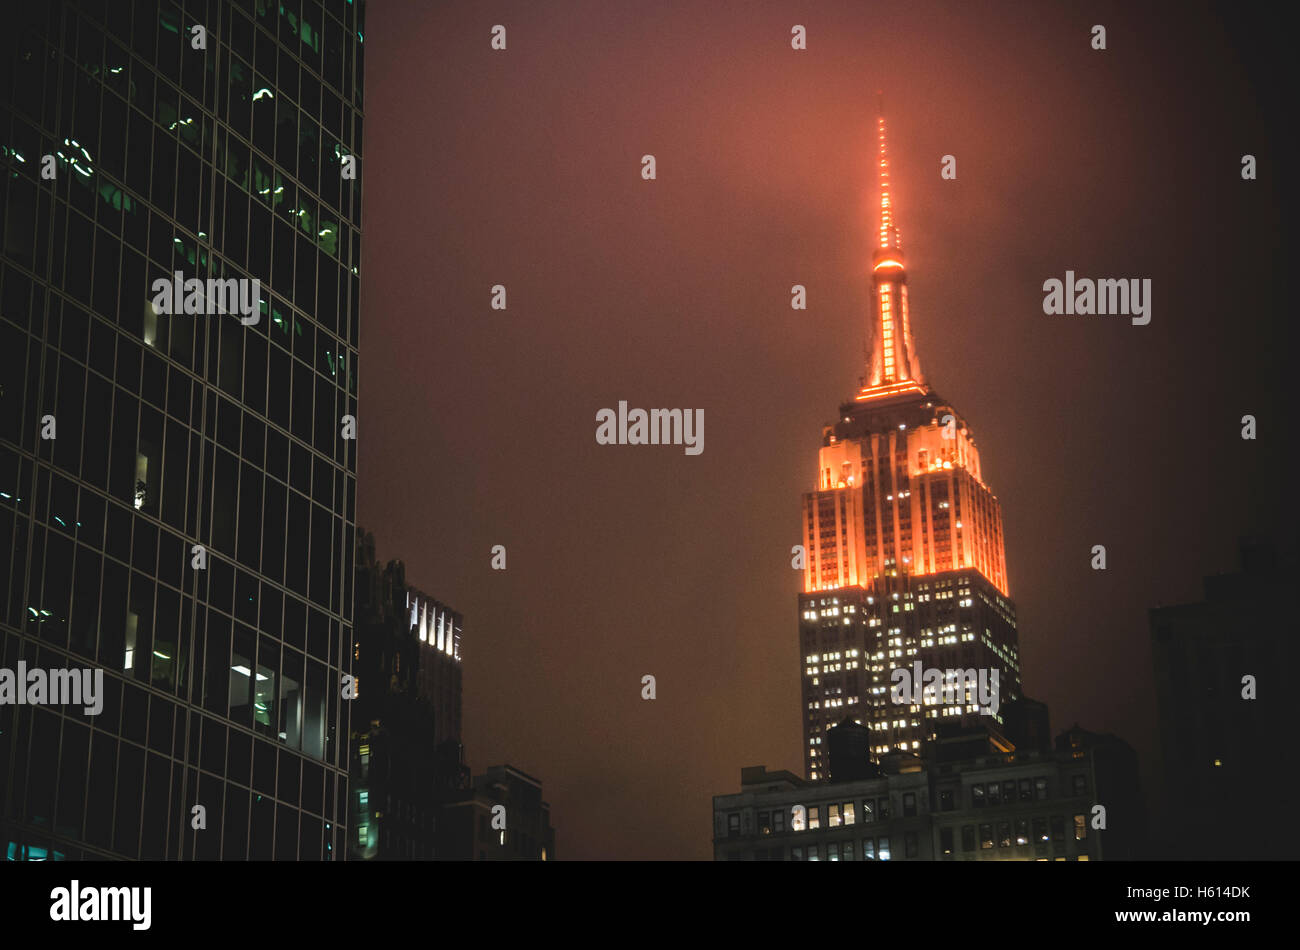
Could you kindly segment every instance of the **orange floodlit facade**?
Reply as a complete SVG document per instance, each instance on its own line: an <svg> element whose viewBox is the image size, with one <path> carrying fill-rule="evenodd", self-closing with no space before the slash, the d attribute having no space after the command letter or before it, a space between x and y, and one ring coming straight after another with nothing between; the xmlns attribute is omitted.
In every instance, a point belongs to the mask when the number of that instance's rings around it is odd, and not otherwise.
<svg viewBox="0 0 1300 950"><path fill-rule="evenodd" d="M923 377L911 331L904 258L893 216L884 118L878 120L881 209L880 245L873 268L872 356L867 384L855 397L840 426L827 428L819 456L817 490L804 497L806 567L804 590L810 592L865 585L882 576L897 573L920 575L970 568L979 572L1005 597L1008 592L1000 505L982 478L979 456L971 431L954 409L932 395ZM832 518L837 530L826 530ZM877 405L882 413L868 412Z"/></svg>
<svg viewBox="0 0 1300 950"><path fill-rule="evenodd" d="M841 407L839 421L823 429L815 488L803 496L804 593L799 596L806 763L809 779L827 778L822 738L827 729L847 717L868 726L877 737L874 753L918 751L938 719L985 715L973 700L938 707L892 703L891 673L919 661L940 669L999 668L1002 705L1019 696L1018 640L1007 575L1000 504L984 479L978 448L967 420L926 383L912 334L905 262L895 216L883 117L878 121L880 210L880 242L873 254L871 307L868 330L872 343L864 387Z"/></svg>

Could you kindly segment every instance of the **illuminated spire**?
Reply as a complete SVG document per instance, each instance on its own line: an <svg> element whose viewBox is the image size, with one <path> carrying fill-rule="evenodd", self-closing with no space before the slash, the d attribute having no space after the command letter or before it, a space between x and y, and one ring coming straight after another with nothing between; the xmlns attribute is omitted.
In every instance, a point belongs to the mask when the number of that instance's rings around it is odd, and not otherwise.
<svg viewBox="0 0 1300 950"><path fill-rule="evenodd" d="M880 201L879 246L873 253L873 311L871 323L872 352L868 370L868 384L856 398L862 400L914 391L926 392L925 386L911 333L907 294L905 263L893 207L893 188L890 176L883 103L877 124Z"/></svg>
<svg viewBox="0 0 1300 950"><path fill-rule="evenodd" d="M886 126L883 114L878 119L880 198L881 202L880 225L880 249L901 249L900 236L894 222L888 161L886 145Z"/></svg>

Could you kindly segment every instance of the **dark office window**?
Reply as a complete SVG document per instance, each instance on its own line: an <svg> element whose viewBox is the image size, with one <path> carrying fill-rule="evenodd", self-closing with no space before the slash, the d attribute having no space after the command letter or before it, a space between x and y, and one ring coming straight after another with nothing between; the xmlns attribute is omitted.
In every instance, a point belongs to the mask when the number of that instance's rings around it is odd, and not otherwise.
<svg viewBox="0 0 1300 950"><path fill-rule="evenodd" d="M202 717L202 748L200 760L201 767L206 771L220 776L225 774L226 749L226 738L227 726L210 717Z"/></svg>
<svg viewBox="0 0 1300 950"><path fill-rule="evenodd" d="M116 792L114 798L117 806L113 840L113 850L132 857L138 857L144 772L144 750L125 742L120 744Z"/></svg>
<svg viewBox="0 0 1300 950"><path fill-rule="evenodd" d="M943 855L951 854L953 849L953 845L954 837L952 827L944 827L940 829L940 848Z"/></svg>
<svg viewBox="0 0 1300 950"><path fill-rule="evenodd" d="M965 852L970 852L975 850L975 827L972 825L966 825L962 827L962 850Z"/></svg>
<svg viewBox="0 0 1300 950"><path fill-rule="evenodd" d="M740 815L737 813L728 814L728 837L736 837L740 835Z"/></svg>
<svg viewBox="0 0 1300 950"><path fill-rule="evenodd" d="M246 789L232 786L227 788L225 804L225 816L222 827L223 839L223 860L244 860L247 856L247 833L249 813L249 794Z"/></svg>
<svg viewBox="0 0 1300 950"><path fill-rule="evenodd" d="M903 817L915 817L917 812L916 805L916 798L915 793L907 792L903 796Z"/></svg>
<svg viewBox="0 0 1300 950"><path fill-rule="evenodd" d="M252 767L252 738L246 733L240 730L229 730L228 738L227 777L233 782L246 786L251 785Z"/></svg>
<svg viewBox="0 0 1300 950"><path fill-rule="evenodd" d="M85 782L91 730L70 720L64 720L58 786L58 798L54 829L57 833L76 838L80 837L85 813Z"/></svg>
<svg viewBox="0 0 1300 950"><path fill-rule="evenodd" d="M269 797L274 793L276 785L277 755L277 748L265 739L254 739L253 744L253 790Z"/></svg>
<svg viewBox="0 0 1300 950"><path fill-rule="evenodd" d="M249 857L254 860L269 860L273 857L275 804L270 798L259 794L252 794L250 808L251 812Z"/></svg>
<svg viewBox="0 0 1300 950"><path fill-rule="evenodd" d="M916 832L910 831L904 833L905 845L905 859L913 859L918 857L919 849L918 836Z"/></svg>
<svg viewBox="0 0 1300 950"><path fill-rule="evenodd" d="M96 729L92 741L90 770L88 784L91 789L110 789L115 787L116 777L118 739ZM86 840L89 844L103 848L111 847L111 832L114 803L109 795L90 794L87 801L86 820Z"/></svg>
<svg viewBox="0 0 1300 950"><path fill-rule="evenodd" d="M149 753L147 758L143 818L141 825L141 857L146 860L160 860L165 857L167 825L165 821L156 820L155 816L167 814L171 790L171 774L172 764L169 759L154 753Z"/></svg>
<svg viewBox="0 0 1300 950"><path fill-rule="evenodd" d="M985 806L985 790L983 786L978 784L971 787L972 799L972 805L977 808Z"/></svg>
<svg viewBox="0 0 1300 950"><path fill-rule="evenodd" d="M288 861L296 860L299 834L298 821L299 813L296 809L281 803L276 804L275 860Z"/></svg>

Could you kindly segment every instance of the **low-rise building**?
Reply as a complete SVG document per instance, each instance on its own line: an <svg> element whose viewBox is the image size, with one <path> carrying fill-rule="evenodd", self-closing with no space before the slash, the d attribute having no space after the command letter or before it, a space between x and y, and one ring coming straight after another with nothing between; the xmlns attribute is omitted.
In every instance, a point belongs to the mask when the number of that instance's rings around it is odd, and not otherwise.
<svg viewBox="0 0 1300 950"><path fill-rule="evenodd" d="M485 774L474 777L472 789L443 808L439 830L439 855L449 859L472 860L554 860L554 831L550 823L550 806L542 797L541 781L512 766L491 766Z"/></svg>
<svg viewBox="0 0 1300 950"><path fill-rule="evenodd" d="M865 728L848 720L829 733L830 780L810 782L787 771L770 772L763 766L742 769L740 793L714 797L714 860L1077 860L1126 859L1136 856L1142 820L1135 755L1122 740L1073 728L1058 737L1055 749L1027 745L1019 749L1001 733L990 728L943 731L926 744L923 756L896 754L865 760L856 733Z"/></svg>

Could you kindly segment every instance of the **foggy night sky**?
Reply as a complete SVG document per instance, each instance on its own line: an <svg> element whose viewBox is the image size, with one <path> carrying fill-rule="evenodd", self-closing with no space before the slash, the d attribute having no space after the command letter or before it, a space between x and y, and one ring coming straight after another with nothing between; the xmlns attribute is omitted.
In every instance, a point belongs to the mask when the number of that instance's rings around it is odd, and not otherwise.
<svg viewBox="0 0 1300 950"><path fill-rule="evenodd" d="M1285 419L1275 404L1284 351L1271 320L1281 305L1281 152L1267 91L1252 86L1253 52L1234 50L1219 16L1196 6L807 3L576 3L412 4L372 1L367 10L358 523L375 534L379 559L404 559L408 582L465 614L465 751L474 773L506 761L543 780L561 858L710 859L713 795L737 792L742 765L802 770L797 612L800 494L813 488L821 432L862 376L877 200L874 131L877 89L884 92L896 209L909 278L912 329L927 382L971 421L987 480L1001 503L1026 694L1049 704L1054 735L1073 723L1122 736L1138 749L1149 806L1157 754L1147 608L1198 599L1203 574L1237 569L1237 537L1276 524ZM632 408L704 408L704 454L690 457L678 446L597 446L595 413L624 399ZM1140 328L1123 316L1044 316L1042 281L1077 277L1152 278L1152 323ZM1243 413L1258 415L1260 441L1239 438ZM1089 569L1091 545L1107 545L1108 571ZM1242 182L1240 159L1256 154L1260 181ZM507 286L508 311L489 309L491 285ZM808 311L789 308L794 283L808 287ZM808 51L790 50L793 24L807 26ZM490 570L492 545L507 546L508 570ZM1090 49L1092 24L1107 26L1107 51ZM940 180L942 155L956 155L958 180ZM654 153L659 180L642 181L640 158ZM490 50L490 29L506 25L508 50ZM657 700L640 699L643 674L657 676Z"/></svg>

